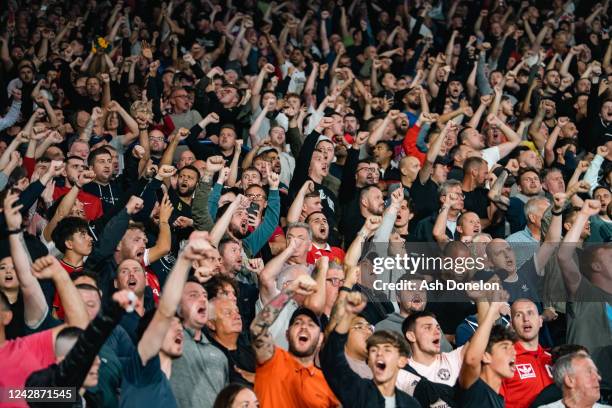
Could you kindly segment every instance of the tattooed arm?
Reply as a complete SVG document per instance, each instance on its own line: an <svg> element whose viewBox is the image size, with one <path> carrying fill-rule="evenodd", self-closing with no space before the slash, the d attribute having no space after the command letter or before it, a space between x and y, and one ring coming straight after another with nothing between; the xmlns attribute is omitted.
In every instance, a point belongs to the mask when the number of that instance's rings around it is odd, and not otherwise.
<svg viewBox="0 0 612 408"><path fill-rule="evenodd" d="M314 294L317 286L315 281L309 275L301 275L282 290L280 294L273 298L262 310L255 318L250 327L252 338L252 342L258 364L262 364L269 360L274 355L274 343L271 335L268 329L274 322L284 307L294 295L308 296Z"/></svg>

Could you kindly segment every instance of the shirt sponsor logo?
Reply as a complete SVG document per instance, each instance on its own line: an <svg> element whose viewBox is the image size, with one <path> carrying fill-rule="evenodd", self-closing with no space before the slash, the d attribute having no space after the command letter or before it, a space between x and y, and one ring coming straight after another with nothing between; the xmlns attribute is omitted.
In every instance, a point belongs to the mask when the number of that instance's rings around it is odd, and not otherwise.
<svg viewBox="0 0 612 408"><path fill-rule="evenodd" d="M441 368L437 373L437 377L441 380L443 381L447 381L450 377L450 372L449 370L445 368Z"/></svg>
<svg viewBox="0 0 612 408"><path fill-rule="evenodd" d="M536 378L536 374L531 364L518 364L516 366L520 379L535 378Z"/></svg>
<svg viewBox="0 0 612 408"><path fill-rule="evenodd" d="M437 400L437 401L429 406L431 408L450 408L450 406L444 401L440 399Z"/></svg>

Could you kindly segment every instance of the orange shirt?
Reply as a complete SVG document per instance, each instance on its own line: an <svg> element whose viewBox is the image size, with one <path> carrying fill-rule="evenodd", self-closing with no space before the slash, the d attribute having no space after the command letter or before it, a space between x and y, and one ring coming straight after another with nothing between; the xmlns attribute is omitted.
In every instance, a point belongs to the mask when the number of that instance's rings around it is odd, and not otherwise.
<svg viewBox="0 0 612 408"><path fill-rule="evenodd" d="M256 378L254 390L259 400L261 408L299 408L338 407L340 404L328 385L321 370L313 365L305 367L287 351L276 346L272 358L256 368Z"/></svg>

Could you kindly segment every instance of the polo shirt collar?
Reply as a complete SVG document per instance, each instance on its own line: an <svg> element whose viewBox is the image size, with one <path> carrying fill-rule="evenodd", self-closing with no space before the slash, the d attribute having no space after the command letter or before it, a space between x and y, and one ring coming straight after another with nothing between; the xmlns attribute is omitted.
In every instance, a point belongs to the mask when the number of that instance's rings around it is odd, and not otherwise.
<svg viewBox="0 0 612 408"><path fill-rule="evenodd" d="M331 252L331 246L327 243L322 247L317 246L314 242L312 243L313 249L324 250L329 252L330 250Z"/></svg>
<svg viewBox="0 0 612 408"><path fill-rule="evenodd" d="M535 351L526 350L518 340L515 344L515 348L517 356L518 355L533 354L538 357L544 354L545 351L543 347L539 344L537 350Z"/></svg>
<svg viewBox="0 0 612 408"><path fill-rule="evenodd" d="M184 326L184 331L189 334L189 336L195 341L193 342L204 344L210 344L210 342L207 337L203 329L201 331L200 339L199 341L195 339L196 334L196 330Z"/></svg>

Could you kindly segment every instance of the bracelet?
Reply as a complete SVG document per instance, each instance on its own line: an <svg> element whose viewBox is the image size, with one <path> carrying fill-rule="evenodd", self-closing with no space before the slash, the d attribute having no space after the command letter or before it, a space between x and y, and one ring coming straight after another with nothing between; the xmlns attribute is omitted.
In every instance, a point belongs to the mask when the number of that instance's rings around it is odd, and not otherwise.
<svg viewBox="0 0 612 408"><path fill-rule="evenodd" d="M563 213L563 208L561 211L557 212L556 212L553 210L551 210L552 215L555 216L561 216Z"/></svg>
<svg viewBox="0 0 612 408"><path fill-rule="evenodd" d="M8 231L8 235L14 235L19 234L23 232L23 228L18 228L20 229L12 230L6 230Z"/></svg>
<svg viewBox="0 0 612 408"><path fill-rule="evenodd" d="M357 235L365 240L369 239L368 238L368 233L364 231L359 231Z"/></svg>
<svg viewBox="0 0 612 408"><path fill-rule="evenodd" d="M345 291L343 292L351 293L352 291L352 289L345 286L341 286L338 291L339 293Z"/></svg>

